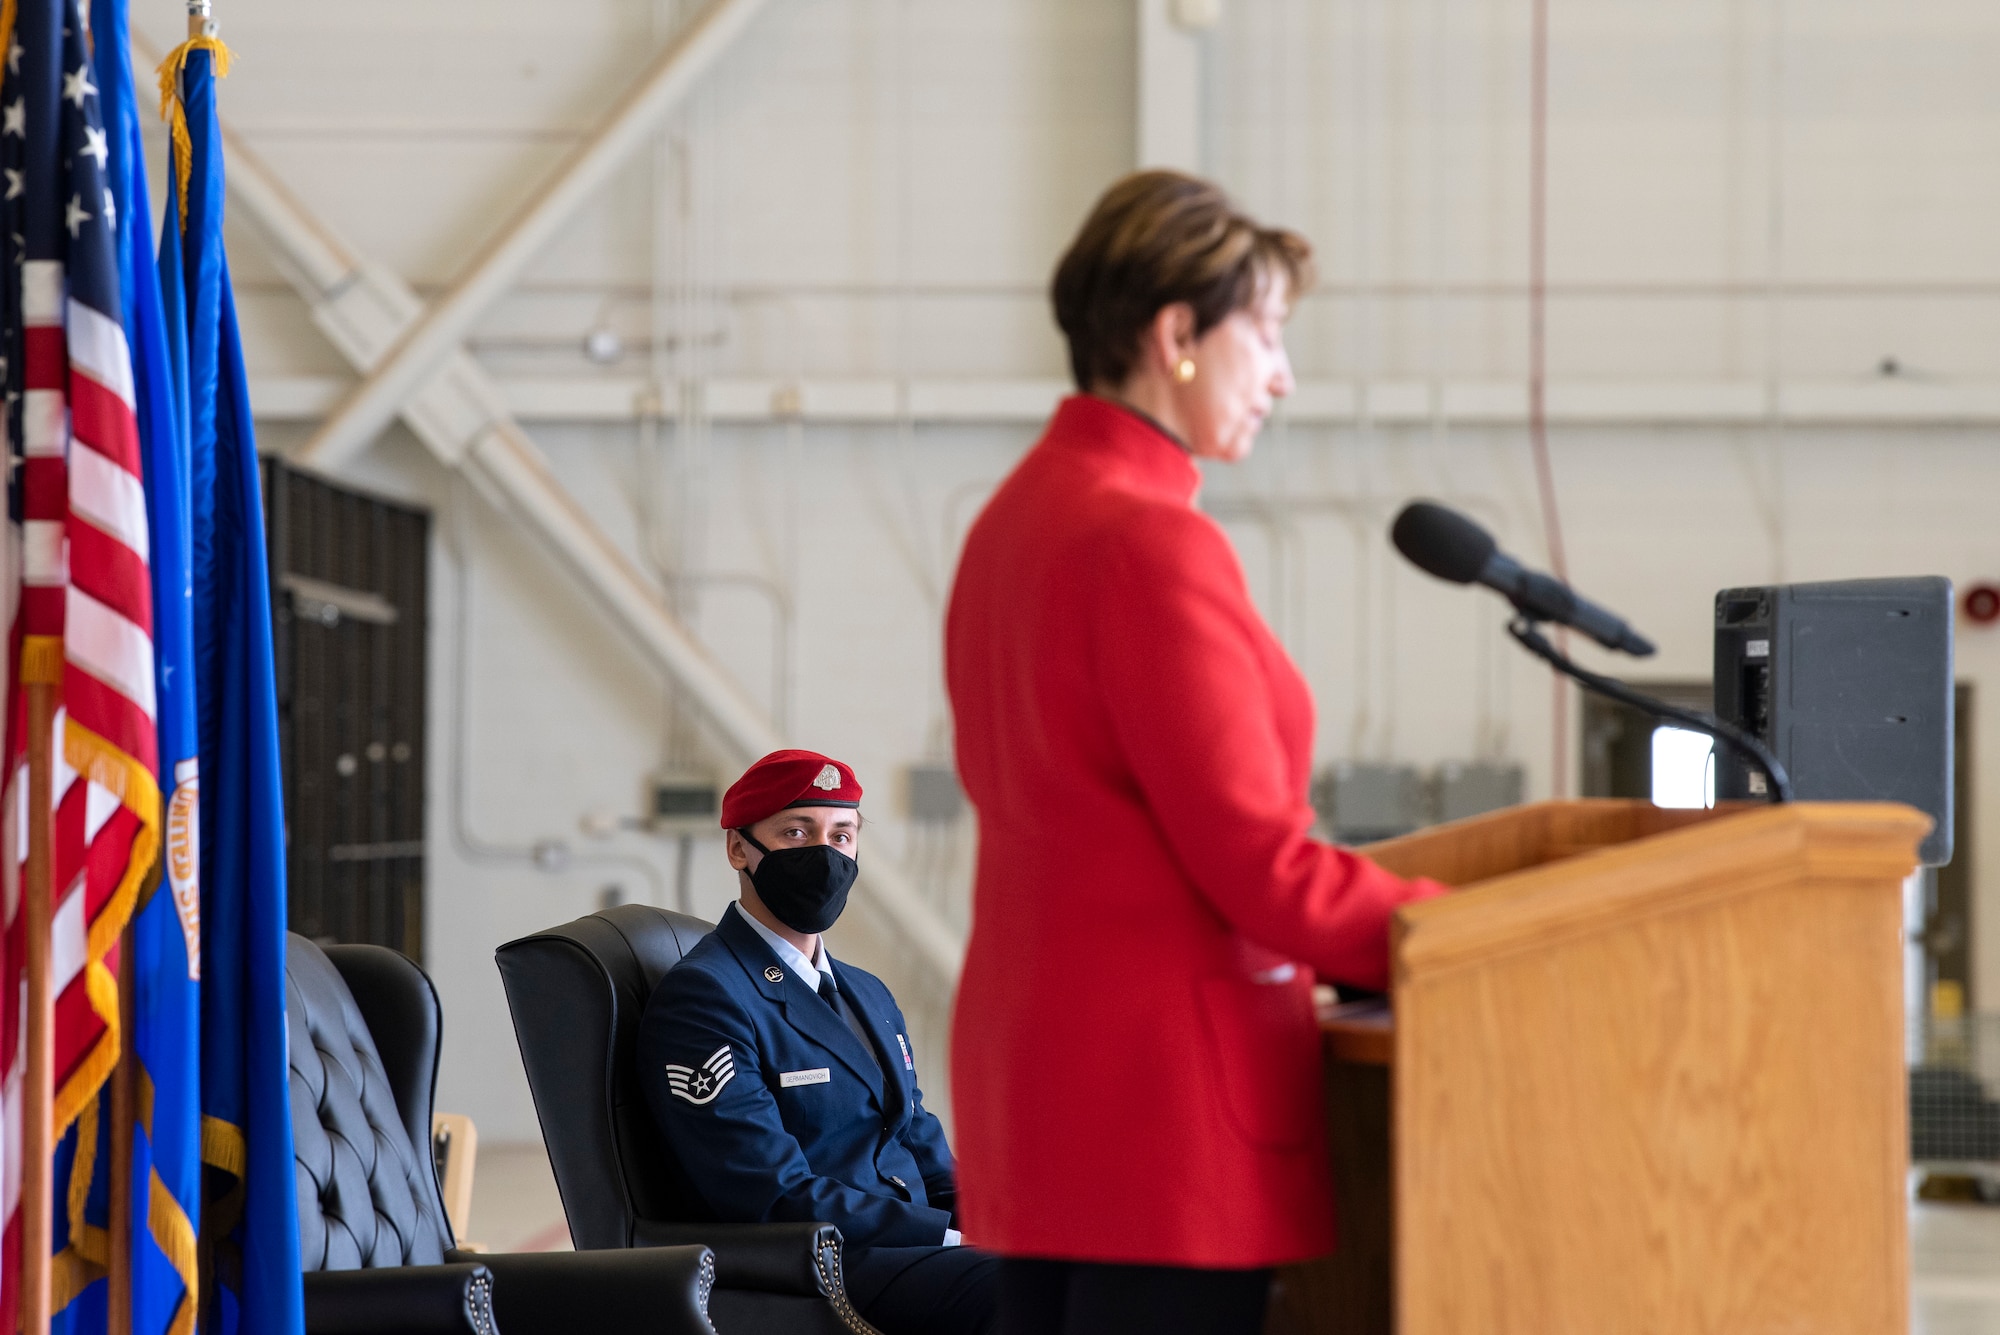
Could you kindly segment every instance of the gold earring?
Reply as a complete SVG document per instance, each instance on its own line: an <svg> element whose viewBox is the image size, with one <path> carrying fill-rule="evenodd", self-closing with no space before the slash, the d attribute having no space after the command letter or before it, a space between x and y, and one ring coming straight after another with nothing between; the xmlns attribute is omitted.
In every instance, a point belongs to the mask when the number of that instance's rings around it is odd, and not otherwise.
<svg viewBox="0 0 2000 1335"><path fill-rule="evenodd" d="M1178 382L1185 384L1191 382L1196 376L1196 366L1191 358L1182 358L1175 367L1175 377Z"/></svg>

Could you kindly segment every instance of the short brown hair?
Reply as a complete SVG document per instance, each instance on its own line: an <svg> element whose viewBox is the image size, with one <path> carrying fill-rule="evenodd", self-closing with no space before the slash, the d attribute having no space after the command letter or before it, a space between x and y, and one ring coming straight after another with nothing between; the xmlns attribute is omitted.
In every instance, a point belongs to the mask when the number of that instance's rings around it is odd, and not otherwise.
<svg viewBox="0 0 2000 1335"><path fill-rule="evenodd" d="M1194 310L1196 336L1204 334L1234 311L1250 307L1271 280L1282 277L1293 299L1312 284L1313 273L1311 245L1295 231L1265 227L1238 210L1218 186L1174 171L1154 170L1130 174L1113 185L1100 199L1059 264L1051 286L1055 317L1068 342L1072 373L1080 391L1124 382L1137 360L1142 332L1165 306L1184 301Z"/></svg>

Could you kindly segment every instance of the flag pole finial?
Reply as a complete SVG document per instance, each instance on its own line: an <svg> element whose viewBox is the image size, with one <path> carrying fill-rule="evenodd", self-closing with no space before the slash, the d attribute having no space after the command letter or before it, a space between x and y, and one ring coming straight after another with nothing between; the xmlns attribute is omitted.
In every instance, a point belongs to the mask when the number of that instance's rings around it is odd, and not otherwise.
<svg viewBox="0 0 2000 1335"><path fill-rule="evenodd" d="M217 35L217 27L212 16L212 0L187 0L188 34L190 38L213 37Z"/></svg>

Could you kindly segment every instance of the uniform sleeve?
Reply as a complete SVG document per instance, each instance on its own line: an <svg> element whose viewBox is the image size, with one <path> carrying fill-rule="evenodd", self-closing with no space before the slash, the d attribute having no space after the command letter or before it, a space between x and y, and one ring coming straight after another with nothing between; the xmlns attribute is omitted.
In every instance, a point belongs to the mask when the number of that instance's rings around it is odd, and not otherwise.
<svg viewBox="0 0 2000 1335"><path fill-rule="evenodd" d="M1259 647L1266 633L1249 597L1234 550L1212 520L1191 511L1157 509L1132 517L1101 550L1090 634L1096 692L1131 780L1185 873L1221 916L1251 941L1310 965L1322 978L1377 990L1387 986L1387 926L1397 905L1445 891L1437 882L1400 878L1358 855L1308 837L1314 813L1291 777L1276 705Z"/></svg>
<svg viewBox="0 0 2000 1335"><path fill-rule="evenodd" d="M653 1118L696 1190L723 1222L824 1221L836 1225L851 1245L936 1246L950 1220L947 1211L866 1193L814 1173L798 1142L784 1126L775 1098L761 1070L753 1026L744 1012L710 976L697 970L674 969L660 982L642 1019L638 1048L641 1083Z"/></svg>

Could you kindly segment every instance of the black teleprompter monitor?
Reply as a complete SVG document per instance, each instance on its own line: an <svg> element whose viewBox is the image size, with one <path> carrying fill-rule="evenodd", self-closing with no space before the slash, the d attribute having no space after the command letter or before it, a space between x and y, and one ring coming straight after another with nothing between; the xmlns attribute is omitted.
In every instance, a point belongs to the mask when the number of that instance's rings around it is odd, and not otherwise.
<svg viewBox="0 0 2000 1335"><path fill-rule="evenodd" d="M1788 769L1798 800L1900 801L1927 813L1936 824L1919 851L1926 866L1949 863L1953 847L1953 589L1948 578L1909 577L1724 589L1715 598L1714 701L1716 715L1758 735ZM1738 754L1719 746L1716 764L1717 800L1764 796L1764 778Z"/></svg>

